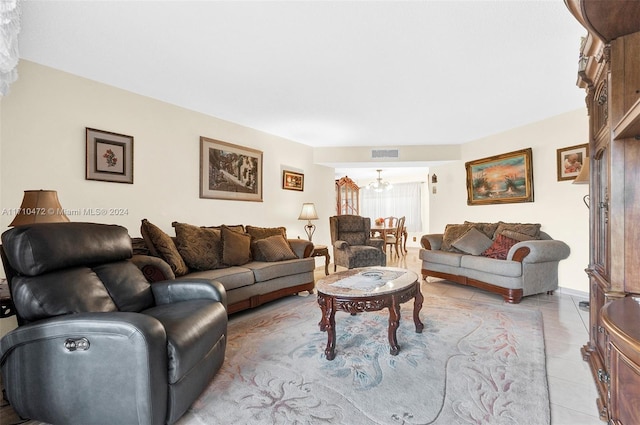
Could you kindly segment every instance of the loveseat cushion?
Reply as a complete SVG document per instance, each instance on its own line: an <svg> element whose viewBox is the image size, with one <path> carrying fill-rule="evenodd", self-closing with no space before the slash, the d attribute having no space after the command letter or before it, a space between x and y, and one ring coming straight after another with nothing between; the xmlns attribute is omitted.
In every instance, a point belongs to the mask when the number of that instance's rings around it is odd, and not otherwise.
<svg viewBox="0 0 640 425"><path fill-rule="evenodd" d="M467 231L474 226L471 224L447 224L444 231L442 244L440 248L443 251L458 252L462 252L452 245L452 244L467 232Z"/></svg>
<svg viewBox="0 0 640 425"><path fill-rule="evenodd" d="M240 287L251 285L255 283L255 277L253 272L247 267L253 263L249 263L241 267L235 266L226 268L202 271L196 271L189 274L187 278L201 278L220 282L227 292Z"/></svg>
<svg viewBox="0 0 640 425"><path fill-rule="evenodd" d="M460 237L452 243L452 246L461 251L473 255L479 255L492 246L493 240L487 236L475 227L471 227Z"/></svg>
<svg viewBox="0 0 640 425"><path fill-rule="evenodd" d="M518 277L522 276L522 263L515 261L508 261L480 256L464 255L461 259L460 267L483 272L490 272L491 274L509 277Z"/></svg>
<svg viewBox="0 0 640 425"><path fill-rule="evenodd" d="M486 222L475 222L465 221L464 224L470 224L478 230L480 231L488 237L492 239L497 228L499 223L497 222L488 223Z"/></svg>
<svg viewBox="0 0 640 425"><path fill-rule="evenodd" d="M255 242L256 251L260 253L260 257L265 259L263 260L269 262L274 262L286 260L296 259L297 257L284 237L280 235L276 235L261 239Z"/></svg>
<svg viewBox="0 0 640 425"><path fill-rule="evenodd" d="M516 232L520 234L528 235L536 238L540 238L540 232L541 224L537 223L511 223L499 222L496 230L494 235L494 239L505 230Z"/></svg>
<svg viewBox="0 0 640 425"><path fill-rule="evenodd" d="M227 313L222 303L204 299L159 305L142 312L147 315L152 316L162 323L167 335L168 373L168 383L174 384L205 358L211 349L225 333L227 322Z"/></svg>
<svg viewBox="0 0 640 425"><path fill-rule="evenodd" d="M212 228L206 228L184 223L174 222L171 224L175 229L176 234L175 243L179 253L189 268L195 270L209 270L223 267L222 256L222 252L223 246L221 236L221 230Z"/></svg>
<svg viewBox="0 0 640 425"><path fill-rule="evenodd" d="M149 249L152 254L158 256L168 263L176 277L184 275L189 271L187 266L177 249L175 244L170 236L146 219L143 218L140 231L144 239L148 244Z"/></svg>
<svg viewBox="0 0 640 425"><path fill-rule="evenodd" d="M425 261L432 263L441 264L453 267L460 267L461 262L461 258L468 254L450 252L438 250L424 250L424 249L420 251L420 258Z"/></svg>
<svg viewBox="0 0 640 425"><path fill-rule="evenodd" d="M303 259L287 260L275 262L251 262L244 266L252 270L255 278L256 282L264 282L276 278L304 273L313 271L315 267L315 261L313 257Z"/></svg>

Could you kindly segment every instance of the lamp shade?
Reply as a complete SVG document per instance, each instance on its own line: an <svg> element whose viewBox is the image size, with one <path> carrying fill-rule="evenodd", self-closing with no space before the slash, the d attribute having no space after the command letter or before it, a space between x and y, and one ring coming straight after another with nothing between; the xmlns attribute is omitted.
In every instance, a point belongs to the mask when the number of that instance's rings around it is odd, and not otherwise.
<svg viewBox="0 0 640 425"><path fill-rule="evenodd" d="M573 180L572 184L589 184L590 180L589 181L590 172L589 159L587 156L584 161L583 165L577 177Z"/></svg>
<svg viewBox="0 0 640 425"><path fill-rule="evenodd" d="M22 203L9 227L37 223L66 222L70 221L64 212L58 200L57 192L53 190L28 190L24 192Z"/></svg>
<svg viewBox="0 0 640 425"><path fill-rule="evenodd" d="M317 220L318 218L314 203L304 203L302 207L302 209L298 218L300 220Z"/></svg>

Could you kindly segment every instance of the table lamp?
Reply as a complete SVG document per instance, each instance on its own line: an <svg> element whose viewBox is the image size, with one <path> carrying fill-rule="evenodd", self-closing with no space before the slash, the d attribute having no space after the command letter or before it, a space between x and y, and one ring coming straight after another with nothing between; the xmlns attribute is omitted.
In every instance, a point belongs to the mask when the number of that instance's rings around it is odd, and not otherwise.
<svg viewBox="0 0 640 425"><path fill-rule="evenodd" d="M312 241L312 236L315 231L316 226L311 223L311 220L317 220L318 218L314 203L303 203L302 209L298 218L300 220L308 220L308 224L305 225L305 230L308 236L309 241Z"/></svg>
<svg viewBox="0 0 640 425"><path fill-rule="evenodd" d="M64 212L58 199L57 192L53 190L25 190L22 203L9 227L37 223L66 222L70 221Z"/></svg>

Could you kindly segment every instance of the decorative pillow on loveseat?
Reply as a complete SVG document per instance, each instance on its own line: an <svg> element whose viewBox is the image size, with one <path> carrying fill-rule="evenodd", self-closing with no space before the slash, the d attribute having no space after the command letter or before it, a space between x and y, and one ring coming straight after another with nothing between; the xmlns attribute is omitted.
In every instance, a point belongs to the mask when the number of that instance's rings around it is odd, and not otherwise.
<svg viewBox="0 0 640 425"><path fill-rule="evenodd" d="M447 224L444 231L442 244L440 249L443 251L458 252L458 253L463 252L453 246L453 243L466 233L469 229L474 226L471 224Z"/></svg>
<svg viewBox="0 0 640 425"><path fill-rule="evenodd" d="M471 227L460 237L452 243L452 246L461 251L473 255L480 255L494 244L492 239L491 239L475 227Z"/></svg>
<svg viewBox="0 0 640 425"><path fill-rule="evenodd" d="M295 259L298 258L283 235L275 235L266 238L260 239L255 242L256 250L260 252L261 257L265 259L264 261L271 262Z"/></svg>
<svg viewBox="0 0 640 425"><path fill-rule="evenodd" d="M206 228L178 222L173 222L172 225L175 229L176 235L175 242L177 249L184 261L191 269L200 270L209 270L223 268L222 257L222 248L221 231L213 228Z"/></svg>
<svg viewBox="0 0 640 425"><path fill-rule="evenodd" d="M534 239L538 239L540 235L541 224L537 223L511 223L499 222L497 228L495 232L494 239L498 234L502 234L506 231L516 232L522 235L527 235L533 237Z"/></svg>
<svg viewBox="0 0 640 425"><path fill-rule="evenodd" d="M237 266L246 264L252 260L251 251L251 236L247 233L235 231L224 225L221 225L221 236L223 248L222 251L222 261L225 266Z"/></svg>
<svg viewBox="0 0 640 425"><path fill-rule="evenodd" d="M256 243L260 240L273 236L281 236L286 239L286 227L275 227L271 228L263 227L259 227L248 225L246 227L246 231L251 237L251 252L254 260L259 261L268 261L263 254L260 249L257 248Z"/></svg>
<svg viewBox="0 0 640 425"><path fill-rule="evenodd" d="M501 234L498 234L496 238L491 247L490 247L480 255L492 258L506 260L508 252L512 246L519 242L518 240L512 239Z"/></svg>
<svg viewBox="0 0 640 425"><path fill-rule="evenodd" d="M141 233L151 253L163 259L169 265L176 276L181 276L186 274L189 270L183 259L177 249L171 237L146 219L142 219Z"/></svg>

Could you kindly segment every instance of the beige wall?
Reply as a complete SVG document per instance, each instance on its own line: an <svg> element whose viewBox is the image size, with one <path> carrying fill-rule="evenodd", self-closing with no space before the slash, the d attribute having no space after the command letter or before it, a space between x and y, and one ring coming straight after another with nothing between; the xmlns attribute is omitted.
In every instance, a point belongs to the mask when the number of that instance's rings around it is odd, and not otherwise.
<svg viewBox="0 0 640 425"><path fill-rule="evenodd" d="M430 169L438 175L437 194L430 193L429 233L441 233L447 223L461 223L465 220L474 221L515 221L541 223L542 229L554 238L565 241L571 248L571 256L560 263L559 272L560 286L569 290L588 292L588 280L584 270L588 265L589 229L588 219L589 213L581 198L588 193L588 185L574 185L569 181L557 181L556 155L559 148L588 143L588 119L585 108L462 145L462 160ZM532 147L534 187L534 202L495 205L467 206L466 177L465 162L522 149Z"/></svg>
<svg viewBox="0 0 640 425"><path fill-rule="evenodd" d="M315 202L321 218L333 214L333 169L313 164L313 148L262 132L125 91L23 60L19 65L20 79L12 85L10 94L3 98L1 112L0 209L19 207L25 189L56 189L63 208L72 210L88 208L125 208L128 214L121 216L105 216L83 215L70 217L72 221L88 221L120 224L128 228L131 236L139 236L140 219L147 218L172 235L171 221L179 221L202 225L242 223L263 226L286 225L289 237L306 237L302 224L297 218L303 202ZM199 139L200 135L263 151L263 202L251 202L199 199ZM134 136L134 185L85 180L85 127L94 128ZM282 168L305 173L304 192L299 192L282 189ZM316 241L323 244L329 241L328 220L318 220ZM0 227L6 228L13 216L0 215Z"/></svg>

